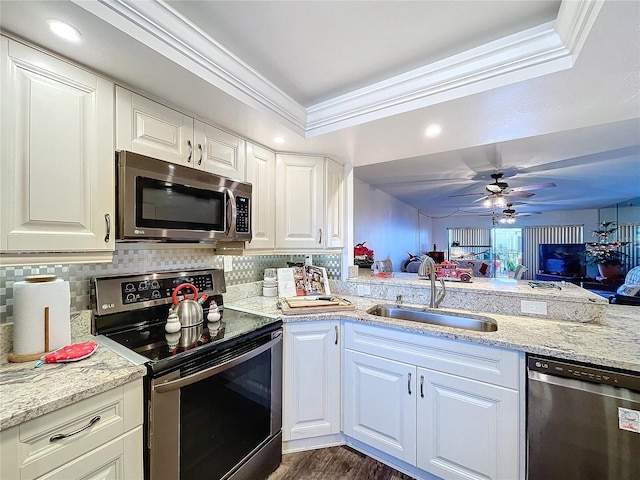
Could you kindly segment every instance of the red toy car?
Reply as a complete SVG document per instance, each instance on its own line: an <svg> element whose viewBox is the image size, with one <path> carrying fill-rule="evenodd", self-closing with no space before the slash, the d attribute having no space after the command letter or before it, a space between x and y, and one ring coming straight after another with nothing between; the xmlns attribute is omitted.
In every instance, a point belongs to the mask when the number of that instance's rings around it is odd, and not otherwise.
<svg viewBox="0 0 640 480"><path fill-rule="evenodd" d="M460 267L459 265L445 261L444 263L435 264L436 273L436 277L454 281L469 282L473 276L473 271L469 268Z"/></svg>

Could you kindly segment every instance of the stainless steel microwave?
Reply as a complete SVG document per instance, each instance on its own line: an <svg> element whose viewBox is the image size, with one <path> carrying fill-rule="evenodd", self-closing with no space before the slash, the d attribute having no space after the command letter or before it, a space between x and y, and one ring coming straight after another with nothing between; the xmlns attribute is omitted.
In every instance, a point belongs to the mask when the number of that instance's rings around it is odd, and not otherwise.
<svg viewBox="0 0 640 480"><path fill-rule="evenodd" d="M116 152L116 235L118 240L125 241L205 242L226 241L251 241L252 185L247 183L212 174L208 172L174 164L127 151Z"/></svg>

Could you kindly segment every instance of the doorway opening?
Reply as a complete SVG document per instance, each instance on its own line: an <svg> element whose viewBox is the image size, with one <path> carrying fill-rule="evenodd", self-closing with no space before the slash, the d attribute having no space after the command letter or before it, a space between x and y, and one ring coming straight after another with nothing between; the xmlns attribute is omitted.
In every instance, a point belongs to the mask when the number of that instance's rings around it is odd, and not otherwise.
<svg viewBox="0 0 640 480"><path fill-rule="evenodd" d="M492 228L493 266L494 278L514 278L515 272L518 265L522 263L523 254L522 253L522 232L521 228Z"/></svg>

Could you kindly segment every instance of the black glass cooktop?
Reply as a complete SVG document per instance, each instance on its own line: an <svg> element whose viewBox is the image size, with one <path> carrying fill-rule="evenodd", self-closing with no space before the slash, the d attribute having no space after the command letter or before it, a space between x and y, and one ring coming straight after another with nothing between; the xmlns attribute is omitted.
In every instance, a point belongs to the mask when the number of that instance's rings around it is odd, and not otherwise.
<svg viewBox="0 0 640 480"><path fill-rule="evenodd" d="M269 326L277 327L281 324L280 320L227 308L223 309L220 320L212 323L206 322L197 326L186 327L175 333L168 333L165 329L165 322L159 322L130 329L126 331L106 334L108 338L145 357L153 363L159 363L182 360L186 357L224 346L236 339L245 339L250 333L267 331Z"/></svg>

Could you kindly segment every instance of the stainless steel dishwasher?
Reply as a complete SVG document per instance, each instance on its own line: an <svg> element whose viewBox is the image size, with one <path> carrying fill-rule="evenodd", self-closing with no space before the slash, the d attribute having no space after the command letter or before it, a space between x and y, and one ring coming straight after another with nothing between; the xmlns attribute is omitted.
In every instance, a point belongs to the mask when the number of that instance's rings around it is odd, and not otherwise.
<svg viewBox="0 0 640 480"><path fill-rule="evenodd" d="M527 359L528 386L527 409L527 480L627 480L640 479L640 376L597 367L584 366L561 360L551 359L529 355Z"/></svg>

